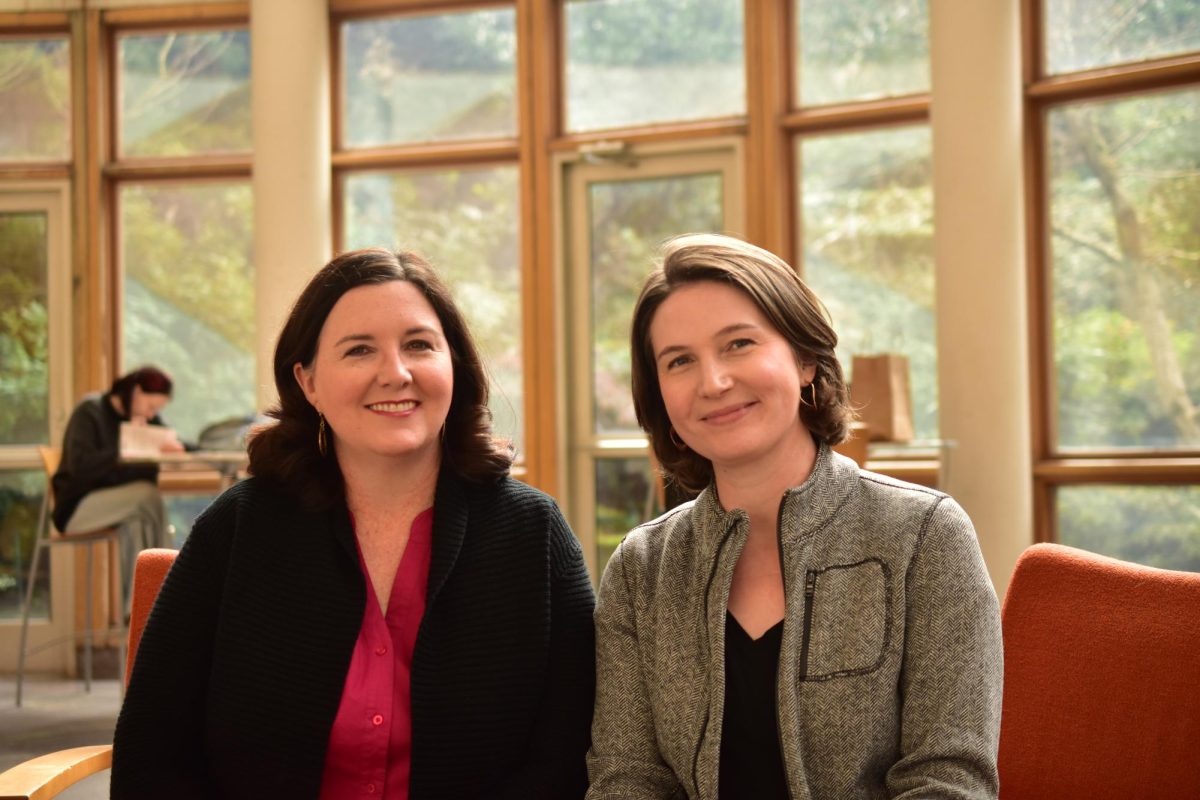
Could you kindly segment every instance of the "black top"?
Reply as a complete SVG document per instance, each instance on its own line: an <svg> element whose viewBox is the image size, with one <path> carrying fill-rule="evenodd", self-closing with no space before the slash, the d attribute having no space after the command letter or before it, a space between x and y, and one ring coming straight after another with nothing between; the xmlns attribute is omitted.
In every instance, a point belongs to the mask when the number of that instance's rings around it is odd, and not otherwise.
<svg viewBox="0 0 1200 800"><path fill-rule="evenodd" d="M776 693L777 668L782 638L783 619L756 640L751 639L732 615L727 612L725 631L725 700L721 739L719 771L719 800L789 800L778 730Z"/></svg>
<svg viewBox="0 0 1200 800"><path fill-rule="evenodd" d="M197 520L162 588L145 629L115 733L111 785L112 798L316 798L319 792L328 740L368 596L347 508L342 503L325 512L309 513L295 498L254 477L231 487ZM426 610L417 635L411 673L412 741L410 787L411 799L563 800L583 797L594 688L593 591L579 544L550 497L508 477L489 485L467 484L443 469L436 491Z"/></svg>
<svg viewBox="0 0 1200 800"><path fill-rule="evenodd" d="M60 531L64 530L84 496L93 491L138 481L157 481L158 467L153 464L119 464L119 435L121 422L125 421L111 405L111 393L87 395L73 411L65 431L60 464L53 478L55 505L52 518ZM156 415L148 424L163 425L162 420Z"/></svg>

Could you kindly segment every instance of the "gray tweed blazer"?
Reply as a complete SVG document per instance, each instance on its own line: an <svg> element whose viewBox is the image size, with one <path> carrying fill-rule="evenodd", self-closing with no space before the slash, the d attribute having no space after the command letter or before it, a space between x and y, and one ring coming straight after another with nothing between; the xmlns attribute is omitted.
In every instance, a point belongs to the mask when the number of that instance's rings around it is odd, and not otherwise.
<svg viewBox="0 0 1200 800"><path fill-rule="evenodd" d="M1003 670L999 608L969 518L954 500L942 493L868 472L822 445L810 478L784 495L779 513L786 610L777 680L779 735L792 800L847 798L995 798L998 793L997 760ZM589 757L590 799L716 798L724 695L724 622L734 566L747 537L749 521L744 512L723 510L712 486L693 501L631 531L611 559L602 580L596 615L598 686Z"/></svg>

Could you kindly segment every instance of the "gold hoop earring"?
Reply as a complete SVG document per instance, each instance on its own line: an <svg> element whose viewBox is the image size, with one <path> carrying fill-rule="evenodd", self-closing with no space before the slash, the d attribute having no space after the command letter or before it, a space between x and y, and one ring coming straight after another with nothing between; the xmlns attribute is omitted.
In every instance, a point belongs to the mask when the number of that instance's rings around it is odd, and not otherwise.
<svg viewBox="0 0 1200 800"><path fill-rule="evenodd" d="M801 406L809 406L815 411L819 410L817 392L817 380L814 376L814 378L807 387L802 387L800 397ZM803 388L809 388L811 400L810 401L806 401L803 394Z"/></svg>
<svg viewBox="0 0 1200 800"><path fill-rule="evenodd" d="M323 457L327 456L326 422L323 414L319 414L319 424L317 441L319 453Z"/></svg>
<svg viewBox="0 0 1200 800"><path fill-rule="evenodd" d="M687 445L679 438L673 426L669 428L669 439L676 448L683 451L688 449Z"/></svg>

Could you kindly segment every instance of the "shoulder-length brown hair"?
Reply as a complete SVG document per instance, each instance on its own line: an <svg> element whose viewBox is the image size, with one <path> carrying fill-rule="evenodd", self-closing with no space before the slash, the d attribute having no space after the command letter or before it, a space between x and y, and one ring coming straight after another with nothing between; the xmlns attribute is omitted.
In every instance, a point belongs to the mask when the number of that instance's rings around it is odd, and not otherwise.
<svg viewBox="0 0 1200 800"><path fill-rule="evenodd" d="M347 291L362 286L405 280L417 288L435 310L449 346L453 369L453 390L442 441L442 464L470 482L487 482L508 474L513 456L511 444L493 437L491 414L487 406L489 391L485 369L465 320L447 288L430 264L414 253L376 248L348 252L333 259L313 277L294 305L278 339L272 367L280 404L266 412L279 422L260 429L249 442L250 473L279 484L313 508L327 507L345 496L341 473L334 456L322 457L317 447L319 416L294 378L294 365L298 363L309 369L315 356L320 332L332 308Z"/></svg>
<svg viewBox="0 0 1200 800"><path fill-rule="evenodd" d="M680 286L709 280L733 286L749 297L793 349L798 362L812 362L816 367L812 387L803 393L799 413L802 423L818 440L833 445L846 440L854 416L841 366L835 352L837 338L824 305L788 264L774 254L735 238L712 234L688 234L667 241L661 251L661 262L648 278L636 303L631 330L632 392L638 422L647 433L654 451L665 473L687 491L698 492L710 483L714 474L711 462L690 449L678 447L673 441L671 424L662 397L649 329L659 306Z"/></svg>

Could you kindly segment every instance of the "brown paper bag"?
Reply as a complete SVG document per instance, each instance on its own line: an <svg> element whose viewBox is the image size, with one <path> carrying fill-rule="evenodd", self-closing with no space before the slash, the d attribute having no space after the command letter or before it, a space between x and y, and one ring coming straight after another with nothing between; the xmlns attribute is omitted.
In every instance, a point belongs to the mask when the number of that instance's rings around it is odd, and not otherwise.
<svg viewBox="0 0 1200 800"><path fill-rule="evenodd" d="M852 363L851 399L862 421L867 427L869 440L904 442L911 440L913 436L908 361L905 355L888 353L873 355L853 355Z"/></svg>

